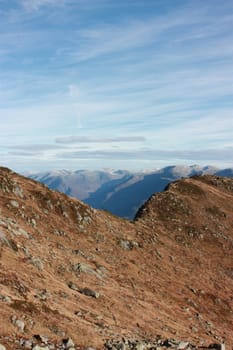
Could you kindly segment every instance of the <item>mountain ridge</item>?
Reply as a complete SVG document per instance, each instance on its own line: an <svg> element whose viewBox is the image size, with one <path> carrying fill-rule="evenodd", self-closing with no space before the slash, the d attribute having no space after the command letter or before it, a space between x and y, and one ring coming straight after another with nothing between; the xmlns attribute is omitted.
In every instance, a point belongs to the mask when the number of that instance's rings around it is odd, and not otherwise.
<svg viewBox="0 0 233 350"><path fill-rule="evenodd" d="M233 180L215 176L194 177L180 180L168 186L165 192L152 196L137 215L136 221L132 222L114 216L109 213L91 208L80 201L53 190L33 180L19 175L5 168L0 168L0 293L1 315L0 333L9 350L15 348L9 340L22 338L30 340L36 334L42 334L52 339L71 337L76 344L101 348L106 339L151 339L159 335L164 339L173 339L186 340L198 346L207 346L211 343L221 343L225 341L227 346L232 346L233 307L232 292L233 284L232 274L233 268L231 259L233 246L232 218L233 204Z"/></svg>

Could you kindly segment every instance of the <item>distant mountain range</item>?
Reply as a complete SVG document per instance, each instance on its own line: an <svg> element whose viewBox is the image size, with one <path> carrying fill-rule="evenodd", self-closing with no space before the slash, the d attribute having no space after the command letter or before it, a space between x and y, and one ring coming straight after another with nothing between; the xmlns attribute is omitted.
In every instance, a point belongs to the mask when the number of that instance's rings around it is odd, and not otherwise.
<svg viewBox="0 0 233 350"><path fill-rule="evenodd" d="M209 174L213 175L233 177L233 168L221 169L210 166L203 167L196 165L191 166L171 166L160 169L143 172L132 172L124 170L108 170L92 171L86 170L70 171L64 170L29 174L25 174L31 178L47 185L50 189L54 189L81 200L93 207L99 209L105 209L118 216L129 219L133 219L138 210L143 204L153 193L163 191L166 186L171 182L178 179L198 175Z"/></svg>

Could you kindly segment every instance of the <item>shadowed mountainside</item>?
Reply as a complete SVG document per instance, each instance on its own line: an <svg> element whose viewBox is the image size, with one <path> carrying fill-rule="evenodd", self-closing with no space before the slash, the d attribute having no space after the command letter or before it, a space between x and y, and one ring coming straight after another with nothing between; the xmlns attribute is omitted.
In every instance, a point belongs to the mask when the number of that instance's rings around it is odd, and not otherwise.
<svg viewBox="0 0 233 350"><path fill-rule="evenodd" d="M170 338L189 341L200 346L226 341L226 346L233 346L232 336L233 322L233 266L232 262L233 242L233 179L211 176L199 176L174 182L163 192L152 196L146 204L139 210L135 222L129 222L111 215L103 211L98 211L75 199L58 192L49 190L46 186L21 176L5 168L0 168L0 303L1 309L0 342L6 345L8 349L15 349L15 343L18 338L29 339L36 334L42 334L54 339L65 337L72 337L73 341L81 346L94 346L101 349L106 339L134 338L138 339L153 338L159 335L165 339Z"/></svg>

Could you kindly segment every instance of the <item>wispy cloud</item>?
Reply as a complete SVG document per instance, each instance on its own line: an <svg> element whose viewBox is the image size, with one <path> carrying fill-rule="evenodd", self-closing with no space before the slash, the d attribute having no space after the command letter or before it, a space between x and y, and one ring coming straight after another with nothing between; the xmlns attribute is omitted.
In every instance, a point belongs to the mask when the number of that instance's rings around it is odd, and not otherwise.
<svg viewBox="0 0 233 350"><path fill-rule="evenodd" d="M27 151L29 152L23 151L10 151L12 152L8 152L8 156L14 156L19 158L21 157L32 158L36 156L39 157L40 157L44 154L42 152L34 151L31 152Z"/></svg>
<svg viewBox="0 0 233 350"><path fill-rule="evenodd" d="M65 144L85 143L129 143L134 142L132 143L138 142L142 142L146 141L146 138L141 136L126 136L107 138L90 137L84 136L70 136L66 137L56 138L55 141L56 143Z"/></svg>
<svg viewBox="0 0 233 350"><path fill-rule="evenodd" d="M91 151L76 151L74 152L70 151L56 154L56 157L60 159L96 159L100 160L109 159L109 160L113 159L117 161L128 160L138 160L138 162L148 160L154 161L163 160L168 160L172 164L172 160L193 162L204 161L209 162L213 161L214 163L219 162L227 162L232 165L233 157L232 158L233 151L233 147L228 147L230 148L217 149L195 150L162 150L158 149L132 150L124 150L116 151L112 150L106 151L95 149L97 150Z"/></svg>
<svg viewBox="0 0 233 350"><path fill-rule="evenodd" d="M44 6L50 5L51 6L59 6L65 3L65 2L69 2L66 0L59 0L59 2L55 0L20 0L20 4L28 11L34 11L39 9Z"/></svg>
<svg viewBox="0 0 233 350"><path fill-rule="evenodd" d="M40 152L53 150L57 150L61 148L63 149L65 148L58 145L40 144L29 144L27 145L19 145L9 146L6 148L10 149L14 149L20 152L23 151L22 154L26 154L31 155L29 154ZM26 153L23 153L24 152Z"/></svg>

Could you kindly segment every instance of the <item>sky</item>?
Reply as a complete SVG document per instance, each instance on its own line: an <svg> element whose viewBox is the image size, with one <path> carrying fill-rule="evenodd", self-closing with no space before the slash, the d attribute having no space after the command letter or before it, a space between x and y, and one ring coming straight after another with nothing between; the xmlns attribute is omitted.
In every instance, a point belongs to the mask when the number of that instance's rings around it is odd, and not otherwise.
<svg viewBox="0 0 233 350"><path fill-rule="evenodd" d="M222 168L233 166L233 0L38 0L0 0L0 148L1 166L6 166L16 171L43 171L57 169L100 169L104 168L129 169L150 169L179 164L213 165Z"/></svg>

